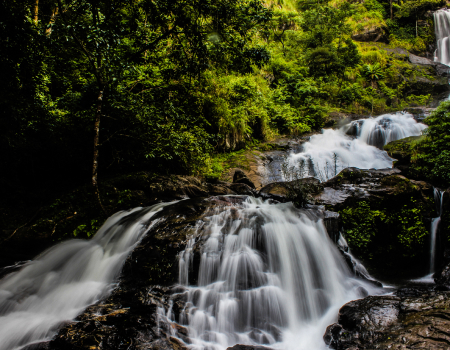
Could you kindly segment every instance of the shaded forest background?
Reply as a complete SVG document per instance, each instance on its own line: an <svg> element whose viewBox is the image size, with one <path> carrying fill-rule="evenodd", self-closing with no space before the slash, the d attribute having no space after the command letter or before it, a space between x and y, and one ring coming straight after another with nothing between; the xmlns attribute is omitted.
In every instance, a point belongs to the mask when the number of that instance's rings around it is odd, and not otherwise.
<svg viewBox="0 0 450 350"><path fill-rule="evenodd" d="M85 185L98 188L98 182L123 174L141 171L198 175L208 179L218 178L221 170L218 160L222 154L253 146L281 135L298 135L322 128L331 112L368 114L399 110L409 105L424 105L430 100L432 92L417 88L417 78L437 79L428 68L411 65L400 47L422 56L431 55L435 42L431 11L446 5L442 0L379 1L225 0L137 0L133 1L43 0L21 1L5 0L0 15L1 70L0 101L0 194L4 222L8 221L7 208L51 201L63 192ZM355 37L368 32L379 32L378 42L356 42Z"/></svg>

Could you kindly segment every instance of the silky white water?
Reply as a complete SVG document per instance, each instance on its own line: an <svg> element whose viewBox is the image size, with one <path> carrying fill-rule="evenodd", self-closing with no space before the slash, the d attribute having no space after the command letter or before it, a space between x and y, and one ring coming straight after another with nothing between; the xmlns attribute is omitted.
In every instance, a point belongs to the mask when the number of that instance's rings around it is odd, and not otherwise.
<svg viewBox="0 0 450 350"><path fill-rule="evenodd" d="M274 348L286 350L314 350L326 348L322 338L327 326L336 321L338 309L348 301L360 297L369 290L373 293L375 289L352 277L337 249L330 240L322 221L315 216L318 212L295 209L291 203L281 204L270 204L259 199L249 198L244 202L223 208L197 225L195 232L188 242L187 247L179 256L179 280L181 293L185 295L186 307L176 320L170 310L160 313L171 321L188 327L190 341L187 345L193 349L223 350L236 344L264 344ZM194 248L201 249L199 275L189 275L193 262Z"/></svg>
<svg viewBox="0 0 450 350"><path fill-rule="evenodd" d="M11 274L0 280L0 350L19 349L29 345L50 339L64 322L72 320L88 306L109 294L113 283L118 276L127 257L133 248L149 228L149 221L154 214L171 203L155 205L145 209L137 208L127 212L120 212L109 218L91 240L72 240L57 245L42 254L19 271Z"/></svg>
<svg viewBox="0 0 450 350"><path fill-rule="evenodd" d="M320 134L312 136L309 141L303 144L302 152L290 154L289 159L290 165L297 166L303 164L306 171L306 176L314 176L324 181L336 175L343 169L349 167L354 167L362 169L373 169L391 168L393 159L381 148L387 143L407 137L420 135L426 126L415 121L411 114L396 113L383 115L373 118L359 120L348 124L336 130L326 129ZM351 130L357 137L352 137L348 135Z"/></svg>
<svg viewBox="0 0 450 350"><path fill-rule="evenodd" d="M450 29L450 12L446 10L440 10L433 13L434 19L435 34L437 42L437 48L435 52L434 60L442 63L448 65L450 64L450 47L449 43Z"/></svg>
<svg viewBox="0 0 450 350"><path fill-rule="evenodd" d="M430 252L430 273L434 273L435 267L436 240L443 209L443 199L444 191L439 190L438 188L434 188L434 198L438 215L439 216L432 219L430 231L431 235Z"/></svg>

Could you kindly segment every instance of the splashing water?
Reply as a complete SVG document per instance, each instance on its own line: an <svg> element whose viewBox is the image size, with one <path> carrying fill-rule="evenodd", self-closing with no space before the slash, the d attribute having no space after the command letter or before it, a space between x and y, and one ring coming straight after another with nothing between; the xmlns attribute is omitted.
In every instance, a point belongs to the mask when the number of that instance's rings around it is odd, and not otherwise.
<svg viewBox="0 0 450 350"><path fill-rule="evenodd" d="M348 301L362 296L364 289L374 292L373 287L351 277L348 269L329 237L317 211L295 209L291 203L273 205L258 199L249 198L241 204L223 208L207 219L205 224L198 226L186 249L180 253L180 269L179 282L187 301L186 307L180 314L178 323L187 326L192 349L222 350L235 344L264 345L284 350L295 349L326 349L322 337L326 327L335 320L338 308ZM189 285L192 276L188 276L189 267L193 262L193 252L196 246L201 249L200 266L196 285Z"/></svg>
<svg viewBox="0 0 450 350"><path fill-rule="evenodd" d="M356 134L358 139L367 144L383 149L383 146L390 142L408 137L421 135L422 131L427 127L423 124L417 123L411 114L404 114L399 113L395 114L382 115L376 118L371 118L363 120L359 120L351 123L356 126Z"/></svg>
<svg viewBox="0 0 450 350"><path fill-rule="evenodd" d="M59 244L45 252L16 273L12 273L0 281L0 350L20 349L26 346L49 340L63 323L73 319L88 306L109 294L113 283L118 276L127 257L133 248L149 229L149 220L157 212L171 203L155 205L145 209L137 208L127 212L120 212L110 217L91 240L72 240Z"/></svg>
<svg viewBox="0 0 450 350"><path fill-rule="evenodd" d="M434 61L440 62L449 66L450 62L450 47L449 43L450 29L450 12L446 10L440 10L433 13L434 18L435 34L437 42L437 48L435 54Z"/></svg>
<svg viewBox="0 0 450 350"><path fill-rule="evenodd" d="M391 168L393 159L381 148L388 143L406 137L420 135L426 127L423 123L417 123L411 114L396 113L383 115L376 118L372 118L355 121L337 130L326 129L320 134L312 136L309 141L304 144L302 152L290 154L289 159L290 164L294 165L302 163L307 165L307 176L314 176L324 181L334 176L343 169L349 167L356 167L362 169L373 169ZM351 132L355 134L356 138L346 135Z"/></svg>

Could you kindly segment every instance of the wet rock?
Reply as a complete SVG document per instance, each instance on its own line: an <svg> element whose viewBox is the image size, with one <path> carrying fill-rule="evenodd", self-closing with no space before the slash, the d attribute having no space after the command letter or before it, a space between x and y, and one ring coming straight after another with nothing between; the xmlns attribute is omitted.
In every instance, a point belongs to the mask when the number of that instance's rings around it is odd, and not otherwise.
<svg viewBox="0 0 450 350"><path fill-rule="evenodd" d="M236 169L234 174L233 177L233 183L237 183L244 184L248 185L250 188L255 189L256 188L254 184L249 178L242 170L238 169Z"/></svg>
<svg viewBox="0 0 450 350"><path fill-rule="evenodd" d="M238 194L237 192L233 191L230 185L232 185L227 183L219 184L215 184L207 183L205 184L208 194L211 195L231 195Z"/></svg>
<svg viewBox="0 0 450 350"><path fill-rule="evenodd" d="M340 232L342 227L341 218L339 213L330 211L324 211L324 216L323 221L326 228L329 236L332 240L333 242L337 243L338 240L340 236Z"/></svg>
<svg viewBox="0 0 450 350"><path fill-rule="evenodd" d="M299 194L309 196L311 194L319 192L323 188L322 185L318 179L311 177L287 182L274 182L267 185L260 189L258 196L265 199L272 199L281 202L295 201L295 196Z"/></svg>
<svg viewBox="0 0 450 350"><path fill-rule="evenodd" d="M401 170L395 169L363 170L356 168L346 168L333 178L322 184L324 187L323 191L314 196L315 204L324 205L328 210L337 211L351 203L363 199L369 199L372 197L378 197L383 194L388 194L393 188L382 184L382 179L399 174Z"/></svg>
<svg viewBox="0 0 450 350"><path fill-rule="evenodd" d="M338 322L328 327L324 336L324 340L331 348L340 350L347 349L448 349L450 341L448 330L450 326L450 292L441 292L424 289L420 290L410 289L406 292L399 292L392 296L373 296L351 302L343 306L339 312Z"/></svg>
<svg viewBox="0 0 450 350"><path fill-rule="evenodd" d="M245 183L234 183L228 185L228 188L236 193L236 194L243 195L255 196L256 195L256 191Z"/></svg>
<svg viewBox="0 0 450 350"><path fill-rule="evenodd" d="M227 350L274 350L272 349L267 347L250 345L241 345L239 344L232 347L228 347Z"/></svg>
<svg viewBox="0 0 450 350"><path fill-rule="evenodd" d="M286 202L288 201L287 197L288 193L288 190L285 183L283 182L275 182L267 185L260 189L260 190L257 195L265 199L272 199L276 200L280 202Z"/></svg>
<svg viewBox="0 0 450 350"><path fill-rule="evenodd" d="M440 286L443 286L450 289L450 250L446 249L444 253L443 260L443 266L439 269L435 273L433 276L435 283Z"/></svg>

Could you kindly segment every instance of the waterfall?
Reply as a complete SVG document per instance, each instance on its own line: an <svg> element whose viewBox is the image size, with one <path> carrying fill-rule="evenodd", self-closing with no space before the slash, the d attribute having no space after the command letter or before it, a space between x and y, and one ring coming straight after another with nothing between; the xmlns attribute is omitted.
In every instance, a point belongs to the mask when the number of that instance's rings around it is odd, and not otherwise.
<svg viewBox="0 0 450 350"><path fill-rule="evenodd" d="M443 199L444 191L437 189L439 188L434 188L434 199L436 204L436 208L438 216L432 219L430 231L431 240L430 249L430 274L434 273L435 267L435 252L436 240L440 222L441 220L443 209Z"/></svg>
<svg viewBox="0 0 450 350"><path fill-rule="evenodd" d="M251 197L244 202L220 209L198 225L186 248L179 256L179 287L186 300L186 306L177 319L170 320L188 327L191 349L223 350L236 344L267 345L271 348L287 350L326 349L322 338L324 330L336 317L339 307L348 301L366 295L368 289L373 293L374 289L363 282L353 278L338 251L329 238L323 223L314 211L295 209L291 203L273 205ZM193 251L197 248L201 251L200 266L197 277L188 275L193 263ZM161 310L159 314L170 319L174 317L170 311ZM197 283L188 283L195 279Z"/></svg>
<svg viewBox="0 0 450 350"><path fill-rule="evenodd" d="M0 281L0 350L20 349L27 346L51 339L63 323L73 319L88 306L109 294L113 283L118 276L127 257L133 248L150 228L149 221L154 214L171 203L155 205L145 209L137 208L127 212L120 212L109 218L91 240L71 240L54 246L30 262L19 271L8 275Z"/></svg>
<svg viewBox="0 0 450 350"><path fill-rule="evenodd" d="M434 60L442 63L448 65L450 64L450 48L449 44L450 28L450 12L446 10L441 10L434 12L434 18L435 34L437 42L437 48L435 52Z"/></svg>
<svg viewBox="0 0 450 350"><path fill-rule="evenodd" d="M307 164L306 176L313 176L325 181L334 176L343 169L349 167L355 167L363 169L391 168L393 159L382 149L385 144L405 137L421 135L426 126L416 122L412 115L407 113L384 114L376 118L362 119L345 125L338 130L326 129L320 134L312 136L309 141L303 144L302 153L290 153L289 160L291 165ZM352 134L357 137L352 137L347 134Z"/></svg>

